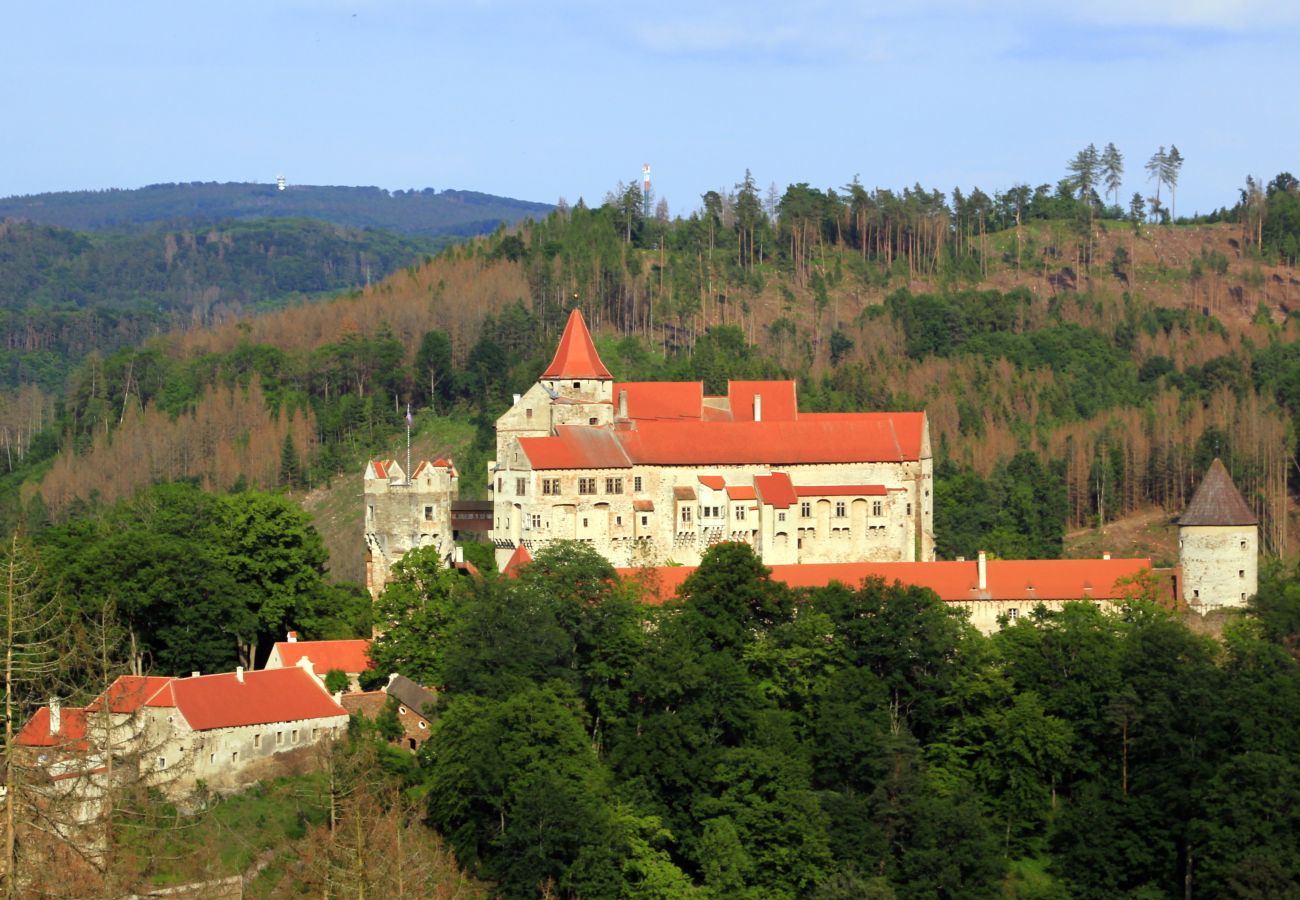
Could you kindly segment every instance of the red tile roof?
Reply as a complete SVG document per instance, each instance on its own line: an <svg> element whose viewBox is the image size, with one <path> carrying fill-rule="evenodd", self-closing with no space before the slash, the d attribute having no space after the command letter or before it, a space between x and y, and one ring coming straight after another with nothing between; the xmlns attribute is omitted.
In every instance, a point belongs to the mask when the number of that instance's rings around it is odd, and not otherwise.
<svg viewBox="0 0 1300 900"><path fill-rule="evenodd" d="M794 587L821 587L835 581L855 587L868 577L879 577L890 583L896 582L930 588L944 601L955 602L986 599L1035 601L1042 600L1114 599L1125 595L1116 582L1152 568L1149 559L1084 560L988 560L987 565L987 587L983 592L978 589L978 562L911 562L781 565L771 567L773 579ZM647 597L648 602L660 603L673 596L695 568L678 566L653 568L658 595ZM637 576L643 569L617 569L621 577Z"/></svg>
<svg viewBox="0 0 1300 900"><path fill-rule="evenodd" d="M296 666L303 657L309 658L315 672L321 675L335 669L348 673L358 673L369 670L373 667L368 654L370 642L364 639L344 640L276 642L273 649L278 650L283 667Z"/></svg>
<svg viewBox="0 0 1300 900"><path fill-rule="evenodd" d="M173 679L147 705L174 706L194 730L202 730L323 718L343 715L347 712L334 701L317 680L300 667L293 666L280 669L245 671L242 684L235 673L224 673L206 676Z"/></svg>
<svg viewBox="0 0 1300 900"><path fill-rule="evenodd" d="M657 465L771 465L914 461L920 458L925 428L925 413L861 413L857 414L808 414L795 421L769 422L706 422L655 420L636 421L631 428L614 430L584 426L557 426L555 436L518 439L534 469L627 468L634 464Z"/></svg>
<svg viewBox="0 0 1300 900"><path fill-rule="evenodd" d="M62 707L60 715L60 727L57 736L50 733L50 710L47 705L36 710L32 717L16 736L15 741L18 745L32 747L52 747L57 746L71 750L84 750L87 746L87 709Z"/></svg>
<svg viewBox="0 0 1300 900"><path fill-rule="evenodd" d="M756 494L753 486L728 486L726 490L729 498L734 501L752 500L756 500Z"/></svg>
<svg viewBox="0 0 1300 900"><path fill-rule="evenodd" d="M754 398L757 394L761 398L761 421L766 422L793 421L799 417L795 382L791 380L778 381L729 381L728 386L728 396L733 422L754 421Z"/></svg>
<svg viewBox="0 0 1300 900"><path fill-rule="evenodd" d="M758 496L762 503L778 508L788 508L797 501L797 495L788 474L779 472L775 472L768 475L754 476L754 486Z"/></svg>
<svg viewBox="0 0 1300 900"><path fill-rule="evenodd" d="M600 360L589 332L580 312L576 307L571 313L552 362L542 374L542 378L612 379L612 375Z"/></svg>
<svg viewBox="0 0 1300 900"><path fill-rule="evenodd" d="M628 417L632 419L682 419L697 420L701 418L703 407L703 382L633 382L615 383L613 390L614 401L618 404L621 391L626 391Z"/></svg>
<svg viewBox="0 0 1300 900"><path fill-rule="evenodd" d="M99 711L103 702L107 701L110 713L134 713L172 679L168 677L146 676L121 676L103 693L86 708L89 712Z"/></svg>
<svg viewBox="0 0 1300 900"><path fill-rule="evenodd" d="M517 576L519 568L524 565L532 562L532 558L531 554L525 545L521 543L517 546L506 565L502 571L504 576L513 578Z"/></svg>
<svg viewBox="0 0 1300 900"><path fill-rule="evenodd" d="M633 506L634 510L640 512L650 512L654 511L655 507L652 500L633 500Z"/></svg>
<svg viewBox="0 0 1300 900"><path fill-rule="evenodd" d="M885 496L888 492L885 486L881 485L824 485L822 486L796 486L795 491L799 497L842 496Z"/></svg>
<svg viewBox="0 0 1300 900"><path fill-rule="evenodd" d="M389 478L386 467L387 465L386 461L373 460L371 462L376 478L385 480Z"/></svg>
<svg viewBox="0 0 1300 900"><path fill-rule="evenodd" d="M724 489L725 485L725 479L720 476L714 476L702 475L698 477L699 482L706 487L716 491Z"/></svg>

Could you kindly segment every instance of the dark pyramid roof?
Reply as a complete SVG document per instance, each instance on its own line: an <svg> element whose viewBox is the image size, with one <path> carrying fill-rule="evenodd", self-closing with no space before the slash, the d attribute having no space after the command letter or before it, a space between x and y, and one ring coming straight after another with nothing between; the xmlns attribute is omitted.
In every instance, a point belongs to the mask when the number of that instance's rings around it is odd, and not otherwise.
<svg viewBox="0 0 1300 900"><path fill-rule="evenodd" d="M1258 524L1258 519L1235 486L1226 468L1219 458L1215 458L1179 522L1182 526L1245 526Z"/></svg>

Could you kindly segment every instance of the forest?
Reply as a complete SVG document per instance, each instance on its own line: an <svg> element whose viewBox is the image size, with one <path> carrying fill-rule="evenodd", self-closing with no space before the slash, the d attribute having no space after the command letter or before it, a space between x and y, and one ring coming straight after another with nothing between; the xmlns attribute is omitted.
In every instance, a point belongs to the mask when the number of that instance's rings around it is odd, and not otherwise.
<svg viewBox="0 0 1300 900"><path fill-rule="evenodd" d="M374 649L377 666L439 687L443 705L434 735L416 761L383 763L385 800L368 793L371 814L402 809L393 835L441 835L460 866L504 896L813 896L817 897L1286 895L1300 889L1294 842L1300 581L1291 558L1300 382L1296 329L1300 187L1290 175L1248 180L1235 203L1195 220L1174 215L1177 169L1161 149L1155 195L1122 206L1100 160L1081 152L1058 185L971 190L760 187L750 174L674 220L636 185L618 185L599 206L563 203L540 220L498 230L332 298L225 318L88 353L45 381L25 373L0 399L0 520L12 561L34 560L30 596L76 622L113 611L125 670L168 673L256 664L287 628L314 639L385 632ZM1252 608L1206 636L1152 602L1146 585L1112 610L1081 604L1023 617L989 638L924 591L876 582L795 593L770 580L745 547L719 545L673 603L657 609L578 546L548 550L517 578L460 579L414 554L373 610L342 555L359 536L303 511L310 497L351 504L363 460L396 452L410 402L418 442L457 461L463 497L480 494L496 416L543 371L567 312L577 305L593 326L602 358L619 380L693 379L720 393L730 378L797 378L801 410L927 410L935 453L935 526L940 556L1060 557L1068 529L1095 529L1140 510L1176 517L1212 459L1221 456L1259 518L1268 568ZM89 254L99 239L26 226L31 242L68 240ZM278 874L314 890L320 873L301 857ZM301 226L305 260L335 231ZM295 833L321 835L318 803ZM335 842L309 851L324 860L347 849ZM276 276L269 253L247 271ZM195 266L208 244L192 231Z"/></svg>
<svg viewBox="0 0 1300 900"><path fill-rule="evenodd" d="M0 197L0 219L13 218L78 230L132 230L163 222L189 220L209 224L228 219L308 218L351 228L369 228L392 231L409 236L470 236L490 232L502 224L545 215L551 208L550 204L501 197L475 191L429 188L391 191L372 186L322 186L287 183L284 191L269 183L160 183L136 189L88 190Z"/></svg>

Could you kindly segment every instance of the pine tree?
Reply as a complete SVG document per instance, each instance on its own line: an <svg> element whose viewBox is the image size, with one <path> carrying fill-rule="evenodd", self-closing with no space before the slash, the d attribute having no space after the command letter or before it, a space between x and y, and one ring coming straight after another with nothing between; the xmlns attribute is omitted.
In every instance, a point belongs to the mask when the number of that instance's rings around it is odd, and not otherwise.
<svg viewBox="0 0 1300 900"><path fill-rule="evenodd" d="M1123 178L1123 156L1113 143L1108 143L1101 156L1101 174L1107 195L1113 197L1113 201L1117 206L1119 201L1118 197Z"/></svg>
<svg viewBox="0 0 1300 900"><path fill-rule="evenodd" d="M1160 189L1163 183L1168 165L1168 156L1163 145L1150 157L1144 168L1148 174L1148 181L1156 180L1156 192L1153 198L1154 202L1152 206L1153 210L1158 210L1160 206Z"/></svg>
<svg viewBox="0 0 1300 900"><path fill-rule="evenodd" d="M1169 150L1162 160L1160 176L1169 189L1170 195L1171 218L1176 217L1176 189L1181 168L1184 160L1175 145L1171 145Z"/></svg>
<svg viewBox="0 0 1300 900"><path fill-rule="evenodd" d="M303 480L300 460L293 437L292 431L287 431L281 448L279 472L279 482L282 487L291 488L297 488L302 486Z"/></svg>

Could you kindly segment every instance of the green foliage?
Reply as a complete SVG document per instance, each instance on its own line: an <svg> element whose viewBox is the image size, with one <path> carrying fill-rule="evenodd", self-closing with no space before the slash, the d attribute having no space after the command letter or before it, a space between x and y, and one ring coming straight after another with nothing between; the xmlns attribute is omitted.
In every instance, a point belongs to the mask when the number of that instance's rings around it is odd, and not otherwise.
<svg viewBox="0 0 1300 900"><path fill-rule="evenodd" d="M338 669L331 669L324 674L324 685L327 691L332 694L341 691L346 691L350 690L350 680L348 674Z"/></svg>
<svg viewBox="0 0 1300 900"><path fill-rule="evenodd" d="M154 670L172 674L229 669L237 662L252 666L256 649L295 628L308 637L352 637L369 622L365 607L358 605L356 588L326 585L323 576L326 554L307 513L284 497L252 491L216 497L188 484L167 484L152 488L110 509L97 519L78 520L43 533L39 539L56 565L57 588L75 609L92 610L108 600L115 604L139 660Z"/></svg>
<svg viewBox="0 0 1300 900"><path fill-rule="evenodd" d="M372 641L370 652L374 670L382 674L400 673L421 684L442 685L445 674L445 654L448 635L454 623L456 608L462 597L460 575L446 566L434 546L411 550L394 566L382 595L374 603L374 618L381 633Z"/></svg>
<svg viewBox="0 0 1300 900"><path fill-rule="evenodd" d="M1063 477L1059 467L1045 468L1036 454L1023 450L1008 462L999 464L990 478L985 479L969 470L961 470L949 463L941 463L936 472L934 514L937 552L942 558L974 557L981 549L1003 558L1019 559L1030 558L1051 559L1060 557L1068 508Z"/></svg>

